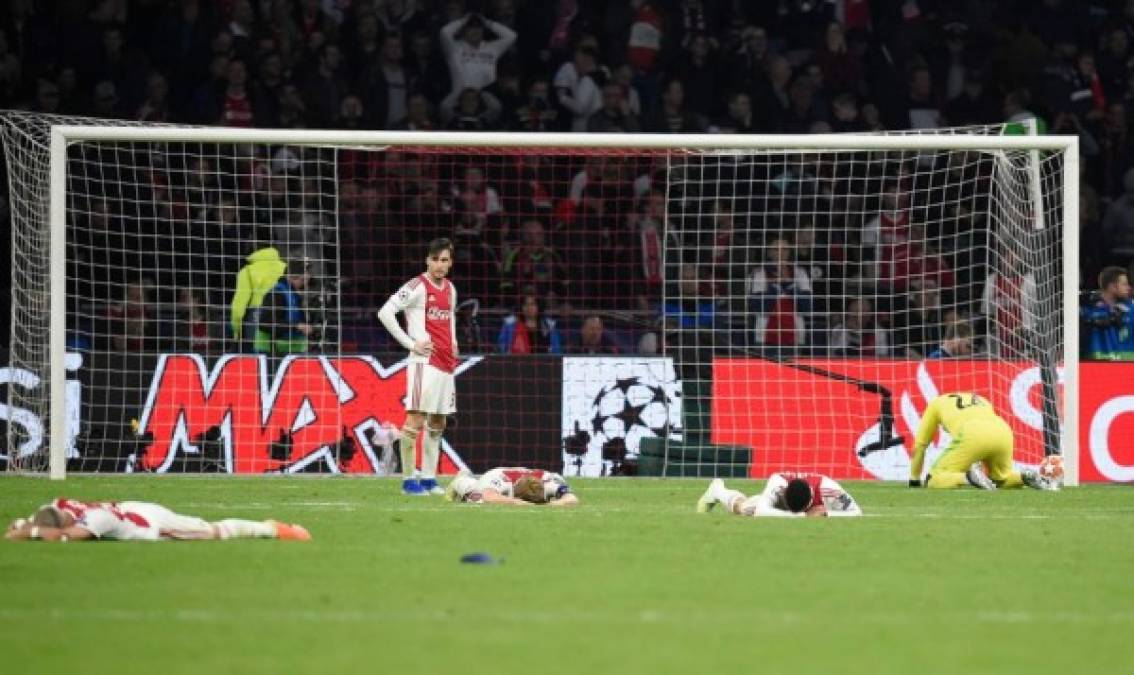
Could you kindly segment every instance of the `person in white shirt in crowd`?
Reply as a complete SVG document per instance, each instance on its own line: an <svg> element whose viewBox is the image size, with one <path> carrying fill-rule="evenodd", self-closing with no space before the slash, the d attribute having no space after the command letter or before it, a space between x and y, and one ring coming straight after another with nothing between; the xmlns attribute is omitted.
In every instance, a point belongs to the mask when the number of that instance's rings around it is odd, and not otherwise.
<svg viewBox="0 0 1134 675"><path fill-rule="evenodd" d="M501 105L499 100L486 90L496 82L498 61L516 41L517 33L501 23L489 20L478 14L470 14L450 22L440 29L441 46L450 70L452 89L450 94L440 103L444 118L449 118L461 92L469 88L479 90L494 119L499 116ZM485 40L486 27L497 36L491 40Z"/></svg>

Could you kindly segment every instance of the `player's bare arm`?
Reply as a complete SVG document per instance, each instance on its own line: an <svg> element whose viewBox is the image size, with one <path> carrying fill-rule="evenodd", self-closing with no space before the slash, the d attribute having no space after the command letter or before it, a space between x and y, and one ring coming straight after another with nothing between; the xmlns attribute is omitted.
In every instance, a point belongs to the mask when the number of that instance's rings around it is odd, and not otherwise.
<svg viewBox="0 0 1134 675"><path fill-rule="evenodd" d="M31 522L23 519L19 519L11 524L5 534L5 539L13 541L38 540L47 541L72 541L93 539L94 535L87 530L76 525L71 525L63 528L35 525Z"/></svg>

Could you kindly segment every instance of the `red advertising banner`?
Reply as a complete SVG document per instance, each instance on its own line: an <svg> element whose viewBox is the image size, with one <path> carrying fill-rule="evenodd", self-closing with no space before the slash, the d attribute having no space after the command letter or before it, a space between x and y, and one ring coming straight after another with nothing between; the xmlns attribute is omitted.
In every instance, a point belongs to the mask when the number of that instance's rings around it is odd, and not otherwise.
<svg viewBox="0 0 1134 675"><path fill-rule="evenodd" d="M1105 481L1128 482L1134 481L1134 363L1086 363L1080 366L1080 481Z"/></svg>
<svg viewBox="0 0 1134 675"><path fill-rule="evenodd" d="M754 449L750 476L761 477L782 469L819 471L837 478L875 478L904 481L909 471L909 451L927 401L939 394L954 391L974 391L988 398L1015 430L1017 462L1024 465L1036 465L1043 456L1040 371L1034 364L979 361L888 361L821 359L795 361L809 371L766 360L721 358L714 361L711 436L713 443L745 445ZM1088 363L1081 366L1080 476L1083 481L1134 481L1134 364ZM894 433L905 438L903 443L859 458L857 450L878 439L880 396L835 377L819 374L817 370L873 383L889 389L893 397ZM940 438L929 448L926 466L930 465L949 439Z"/></svg>

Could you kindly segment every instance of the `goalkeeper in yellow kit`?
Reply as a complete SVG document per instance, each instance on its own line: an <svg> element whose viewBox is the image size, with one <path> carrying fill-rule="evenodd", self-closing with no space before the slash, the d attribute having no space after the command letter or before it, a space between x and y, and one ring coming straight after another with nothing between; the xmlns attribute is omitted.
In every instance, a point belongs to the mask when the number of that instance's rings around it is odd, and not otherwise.
<svg viewBox="0 0 1134 675"><path fill-rule="evenodd" d="M1059 489L1057 485L1031 470L1017 471L1013 463L1014 436L1011 427L997 415L989 401L974 393L951 393L940 395L931 401L922 417L915 442L911 464L910 487L924 485L931 488L954 488L969 484L980 489L1012 488L1024 486L1047 490ZM923 483L920 479L927 447L936 435L939 426L949 434L952 440L935 462Z"/></svg>

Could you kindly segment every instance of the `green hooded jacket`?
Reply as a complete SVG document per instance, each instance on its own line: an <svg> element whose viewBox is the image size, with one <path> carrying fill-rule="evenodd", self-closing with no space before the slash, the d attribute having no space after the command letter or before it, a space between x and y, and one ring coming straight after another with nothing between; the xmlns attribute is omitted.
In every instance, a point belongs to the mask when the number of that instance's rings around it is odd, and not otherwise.
<svg viewBox="0 0 1134 675"><path fill-rule="evenodd" d="M267 247L252 252L247 258L248 263L238 272L236 288L231 304L230 324L234 337L238 340L242 338L245 317L249 311L260 307L266 295L286 271L287 265L275 248Z"/></svg>

